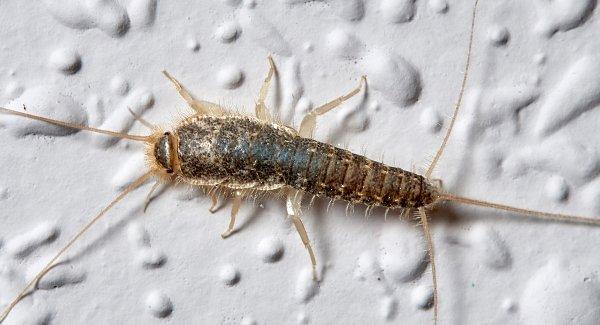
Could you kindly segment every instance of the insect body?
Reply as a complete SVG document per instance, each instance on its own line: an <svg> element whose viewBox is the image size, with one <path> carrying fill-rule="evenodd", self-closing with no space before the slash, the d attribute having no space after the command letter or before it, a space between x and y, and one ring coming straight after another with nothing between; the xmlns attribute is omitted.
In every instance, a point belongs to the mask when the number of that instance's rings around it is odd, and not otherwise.
<svg viewBox="0 0 600 325"><path fill-rule="evenodd" d="M166 133L157 143L149 145L154 147L153 153L158 163L167 170L172 169L176 178L184 182L196 185L222 186L234 190L252 189L257 190L273 190L289 187L318 196L389 208L417 208L431 204L439 197L438 190L423 177L399 168L391 167L364 157L319 141L301 137L292 129L246 116L197 116L185 120L171 133Z"/></svg>

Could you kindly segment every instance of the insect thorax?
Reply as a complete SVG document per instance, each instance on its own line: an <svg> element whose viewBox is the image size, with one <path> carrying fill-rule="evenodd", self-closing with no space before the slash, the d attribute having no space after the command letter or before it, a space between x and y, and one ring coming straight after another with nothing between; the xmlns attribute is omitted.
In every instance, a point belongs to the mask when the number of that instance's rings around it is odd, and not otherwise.
<svg viewBox="0 0 600 325"><path fill-rule="evenodd" d="M181 178L191 183L208 185L219 184L236 188L275 189L285 185L285 180L280 170L276 169L277 163L274 159L277 147L293 140L294 134L282 127L278 128L250 117L236 116L215 117L211 116L200 116L186 121L176 129L175 133L178 139L178 147L177 152L179 163Z"/></svg>

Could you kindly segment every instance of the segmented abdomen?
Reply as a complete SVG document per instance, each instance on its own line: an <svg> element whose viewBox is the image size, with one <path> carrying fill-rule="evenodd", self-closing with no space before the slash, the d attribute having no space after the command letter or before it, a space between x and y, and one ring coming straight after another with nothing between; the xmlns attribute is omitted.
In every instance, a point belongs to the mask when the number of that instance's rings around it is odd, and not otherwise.
<svg viewBox="0 0 600 325"><path fill-rule="evenodd" d="M351 202L395 208L404 207L418 207L430 204L435 200L435 190L422 176L397 168L385 165L367 158L316 140L299 137L287 129L246 117L202 117L186 125L180 126L176 132L179 138L179 147L178 152L182 175L190 179L217 180L223 185L234 184L252 184L256 187L267 188L271 185L287 185L314 195L344 200Z"/></svg>
<svg viewBox="0 0 600 325"><path fill-rule="evenodd" d="M291 163L294 168L293 177L289 180L289 184L294 187L316 195L349 201L349 202L388 207L419 207L433 202L433 194L428 184L422 176L380 163L342 149L310 139L298 138L295 142L296 153Z"/></svg>

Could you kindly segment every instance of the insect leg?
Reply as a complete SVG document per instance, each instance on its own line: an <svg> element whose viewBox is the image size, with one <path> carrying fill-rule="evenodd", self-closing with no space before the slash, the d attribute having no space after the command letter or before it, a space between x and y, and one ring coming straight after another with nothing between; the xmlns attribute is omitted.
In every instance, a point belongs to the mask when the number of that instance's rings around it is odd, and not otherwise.
<svg viewBox="0 0 600 325"><path fill-rule="evenodd" d="M199 114L202 115L222 115L223 109L218 105L210 102L197 100L182 86L182 84L165 70L161 71L169 80L173 85L181 97L185 100L187 104Z"/></svg>
<svg viewBox="0 0 600 325"><path fill-rule="evenodd" d="M211 207L209 208L209 212L213 213L217 211L216 207L218 203L218 199L216 194L211 192L207 195L210 197L212 204L211 202Z"/></svg>
<svg viewBox="0 0 600 325"><path fill-rule="evenodd" d="M359 93L363 85L366 84L366 77L362 76L359 86L354 89L348 93L314 109L305 115L300 125L299 132L300 136L305 137L312 137L314 130L316 126L316 117L324 114L334 108L338 106L350 98Z"/></svg>
<svg viewBox="0 0 600 325"><path fill-rule="evenodd" d="M268 57L269 69L268 73L264 80L259 92L258 98L256 103L255 110L256 117L262 120L269 121L272 119L266 108L264 101L266 97L270 82L272 78L276 71L274 62L270 54Z"/></svg>
<svg viewBox="0 0 600 325"><path fill-rule="evenodd" d="M428 247L429 259L431 267L432 272L433 286L433 297L434 319L434 324L437 324L438 312L438 302L437 279L436 270L434 258L434 247L432 238L428 223L427 216L424 208L422 207L418 209L418 210L427 242Z"/></svg>
<svg viewBox="0 0 600 325"><path fill-rule="evenodd" d="M145 201L143 211L145 213L152 199L152 195L156 189L157 189L160 184L160 182L158 179L154 184L151 189L148 193L145 199Z"/></svg>
<svg viewBox="0 0 600 325"><path fill-rule="evenodd" d="M316 259L307 233L303 223L300 217L300 207L302 195L299 191L290 191L287 196L286 203L288 215L289 215L304 245L308 252L311 261L312 271L312 276L314 281L318 281L316 269Z"/></svg>
<svg viewBox="0 0 600 325"><path fill-rule="evenodd" d="M235 194L230 216L230 220L228 226L228 227L225 232L220 235L224 239L231 235L234 231L233 232L233 227L234 227L237 214L241 205L241 202L242 196L240 192L236 191Z"/></svg>

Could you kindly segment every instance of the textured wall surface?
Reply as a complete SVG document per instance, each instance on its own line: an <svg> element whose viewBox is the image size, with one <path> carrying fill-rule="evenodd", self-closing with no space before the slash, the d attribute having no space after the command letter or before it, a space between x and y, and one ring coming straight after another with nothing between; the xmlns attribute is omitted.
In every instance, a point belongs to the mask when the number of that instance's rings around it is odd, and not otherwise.
<svg viewBox="0 0 600 325"><path fill-rule="evenodd" d="M67 0L21 1L0 1L0 105L76 123L144 135L148 131L128 113L128 108L167 128L190 111L160 71L166 68L198 98L216 102L237 111L250 113L267 69L267 54L272 54L278 69L266 104L283 122L297 127L305 112L354 88L363 74L369 78L369 88L318 121L317 138L407 170L423 171L439 145L459 89L466 54L473 1L421 0L278 0L159 1L155 0ZM210 200L197 191L184 188L163 189L143 214L144 198L152 185L147 183L114 208L40 282L37 289L21 301L6 320L5 324L361 324L368 323L432 324L431 277L421 227L413 220L398 220L398 214L376 209L366 218L364 205L347 211L344 203L305 199L303 218L317 255L322 282L312 283L308 257L278 197L250 200L241 207L235 234L223 241L219 235L227 226L230 204L224 203L214 215L208 212ZM600 217L600 14L595 0L481 1L476 20L472 64L463 107L447 151L434 174L451 193L547 211ZM439 280L440 324L597 324L600 318L599 227L534 221L519 215L446 203L431 215ZM145 170L141 144L0 115L0 306L5 306L82 225Z"/></svg>

